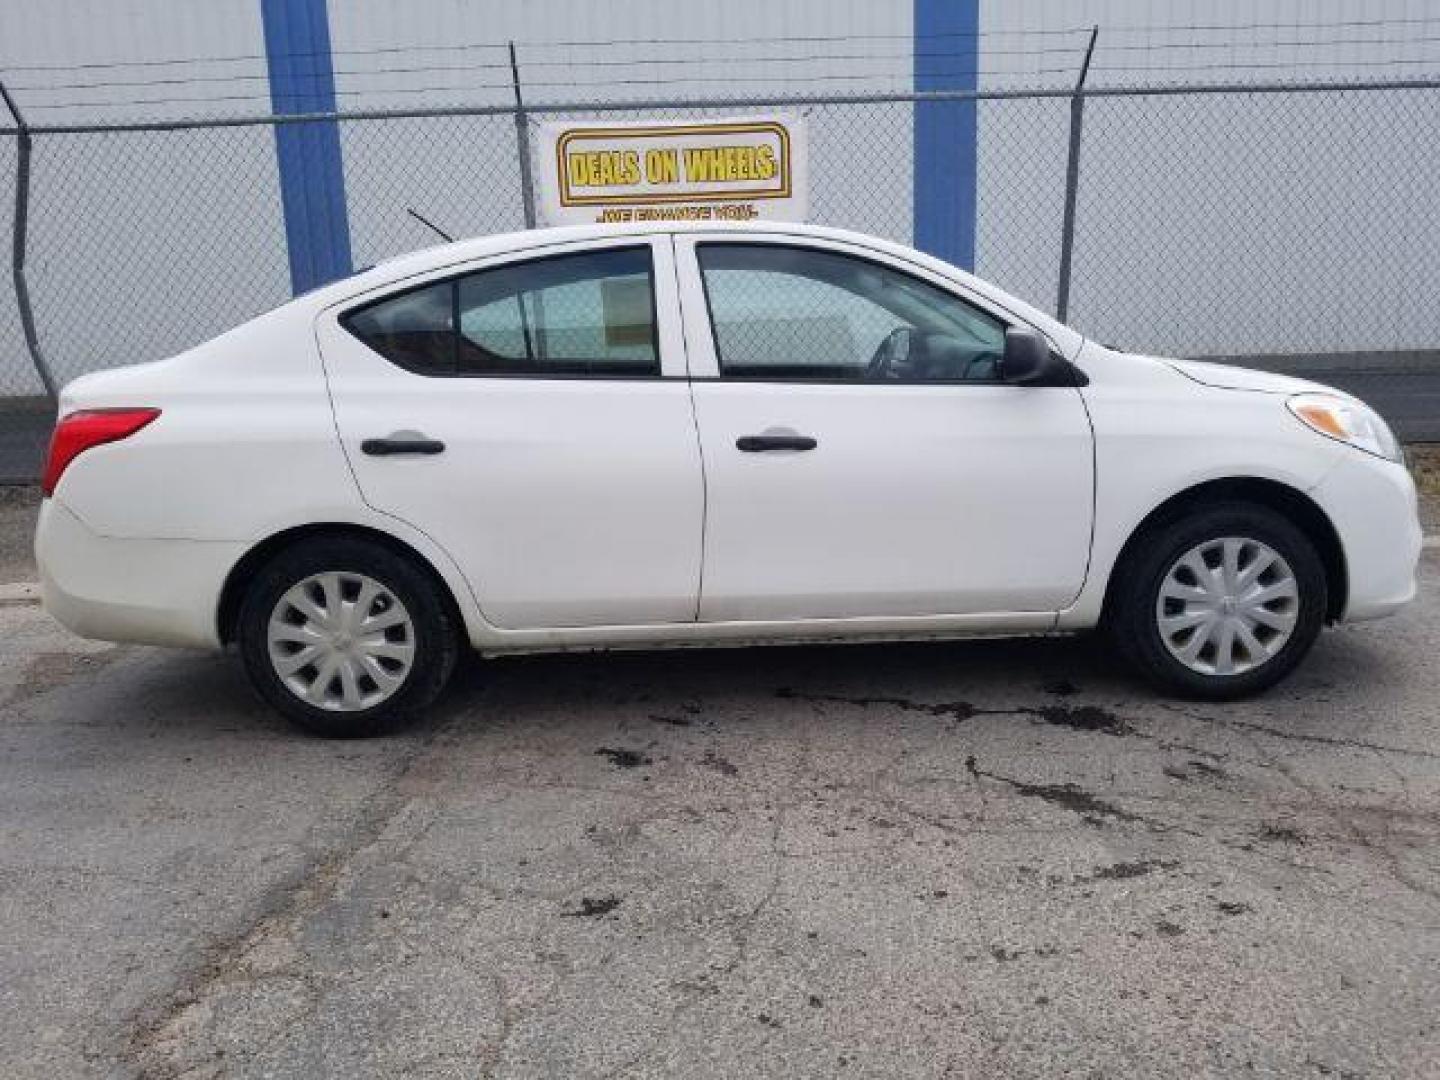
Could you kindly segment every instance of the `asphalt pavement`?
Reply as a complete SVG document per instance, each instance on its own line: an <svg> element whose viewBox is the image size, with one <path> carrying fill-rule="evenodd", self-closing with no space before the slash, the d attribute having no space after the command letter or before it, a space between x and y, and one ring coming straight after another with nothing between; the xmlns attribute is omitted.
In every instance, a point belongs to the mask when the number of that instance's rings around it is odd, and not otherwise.
<svg viewBox="0 0 1440 1080"><path fill-rule="evenodd" d="M297 735L257 703L233 658L86 643L63 632L28 600L0 598L0 1076L931 1077L1432 1077L1440 1057L1440 665L1440 552L1424 559L1421 601L1391 621L1331 631L1285 687L1253 702L1221 706L1166 701L1137 686L1086 639L923 646L795 648L520 659L470 664L431 718L406 733L370 742L328 742Z"/></svg>
<svg viewBox="0 0 1440 1080"><path fill-rule="evenodd" d="M0 586L16 583L37 581L38 573L33 554L33 540L40 501L38 488L31 486L0 486Z"/></svg>

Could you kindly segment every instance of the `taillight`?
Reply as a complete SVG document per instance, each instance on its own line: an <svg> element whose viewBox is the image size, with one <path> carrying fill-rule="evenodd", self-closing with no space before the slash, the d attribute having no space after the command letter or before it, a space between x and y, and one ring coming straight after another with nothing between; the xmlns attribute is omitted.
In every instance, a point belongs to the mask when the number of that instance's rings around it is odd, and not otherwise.
<svg viewBox="0 0 1440 1080"><path fill-rule="evenodd" d="M51 439L48 457L42 480L42 492L47 497L52 495L65 469L81 453L96 446L125 439L148 425L160 415L160 410L152 408L115 408L77 411L62 417L57 424Z"/></svg>

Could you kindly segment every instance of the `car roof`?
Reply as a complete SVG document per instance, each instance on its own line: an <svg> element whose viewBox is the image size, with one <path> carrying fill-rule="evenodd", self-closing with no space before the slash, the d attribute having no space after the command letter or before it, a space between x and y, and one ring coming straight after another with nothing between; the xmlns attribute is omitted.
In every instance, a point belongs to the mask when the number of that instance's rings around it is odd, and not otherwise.
<svg viewBox="0 0 1440 1080"><path fill-rule="evenodd" d="M787 235L844 242L896 257L950 279L986 297L1047 334L1068 355L1084 340L1079 334L1042 311L955 266L910 247L883 238L846 229L803 223L765 220L747 223L719 222L664 222L548 227L457 240L393 257L361 272L308 293L302 298L318 309L356 299L369 292L426 273L496 255L518 253L562 244L618 238L694 234L746 236Z"/></svg>
<svg viewBox="0 0 1440 1080"><path fill-rule="evenodd" d="M761 223L705 222L665 222L546 227L463 239L422 249L382 261L373 269L391 271L401 277L446 264L559 244L633 236L694 233L720 233L764 235L785 234L845 240L870 246L889 245L889 241L848 230L796 222L766 221Z"/></svg>

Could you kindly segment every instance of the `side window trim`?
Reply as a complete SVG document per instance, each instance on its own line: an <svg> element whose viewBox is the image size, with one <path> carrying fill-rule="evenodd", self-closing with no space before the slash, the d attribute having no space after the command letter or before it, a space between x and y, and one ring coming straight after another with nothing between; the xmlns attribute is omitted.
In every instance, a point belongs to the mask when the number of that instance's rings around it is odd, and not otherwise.
<svg viewBox="0 0 1440 1080"><path fill-rule="evenodd" d="M790 385L832 385L873 388L926 386L953 387L1009 385L1002 379L927 379L913 378L879 381L834 377L801 378L792 375L744 374L725 374L709 285L701 260L702 249L709 247L761 246L840 256L857 260L905 277L936 290L994 320L1007 330L1015 326L1032 327L1007 311L997 311L955 291L951 285L937 283L874 252L857 250L847 245L818 245L781 234L770 234L755 237L697 236L688 238L690 268L698 284L703 306L702 316L707 327L715 372L691 378L695 382L758 383Z"/></svg>
<svg viewBox="0 0 1440 1080"><path fill-rule="evenodd" d="M688 375L665 375L664 368L657 273L656 241L670 242L669 234L639 235L614 244L551 247L501 254L499 261L471 264L398 288L382 286L357 301L353 298L338 305L332 317L339 328L390 365L417 376L432 379L526 379L534 381L598 380L625 381L685 380ZM473 275L581 255L641 251L646 255L650 308L650 339L655 361L654 372L548 372L544 371L498 372L460 371L458 367L461 334L460 281ZM445 371L423 371L374 349L350 325L351 318L373 307L439 285L447 285L450 293L452 370ZM515 293L525 327L527 355L536 356L531 335L543 340L544 330L536 325L532 330L524 316L523 292Z"/></svg>

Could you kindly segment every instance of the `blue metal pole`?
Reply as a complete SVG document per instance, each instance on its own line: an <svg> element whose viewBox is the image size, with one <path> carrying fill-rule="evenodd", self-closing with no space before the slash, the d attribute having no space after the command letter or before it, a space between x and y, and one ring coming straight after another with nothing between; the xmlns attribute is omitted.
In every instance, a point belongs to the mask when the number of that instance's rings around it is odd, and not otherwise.
<svg viewBox="0 0 1440 1080"><path fill-rule="evenodd" d="M341 150L337 126L332 120L275 125L275 139L292 287L296 295L353 272ZM260 0L273 112L280 114L335 112L336 100L326 0Z"/></svg>
<svg viewBox="0 0 1440 1080"><path fill-rule="evenodd" d="M913 227L915 247L969 270L974 268L976 231L976 164L977 122L975 101L918 101L914 107ZM978 88L979 48L979 0L914 0L914 84L916 91L974 91Z"/></svg>

